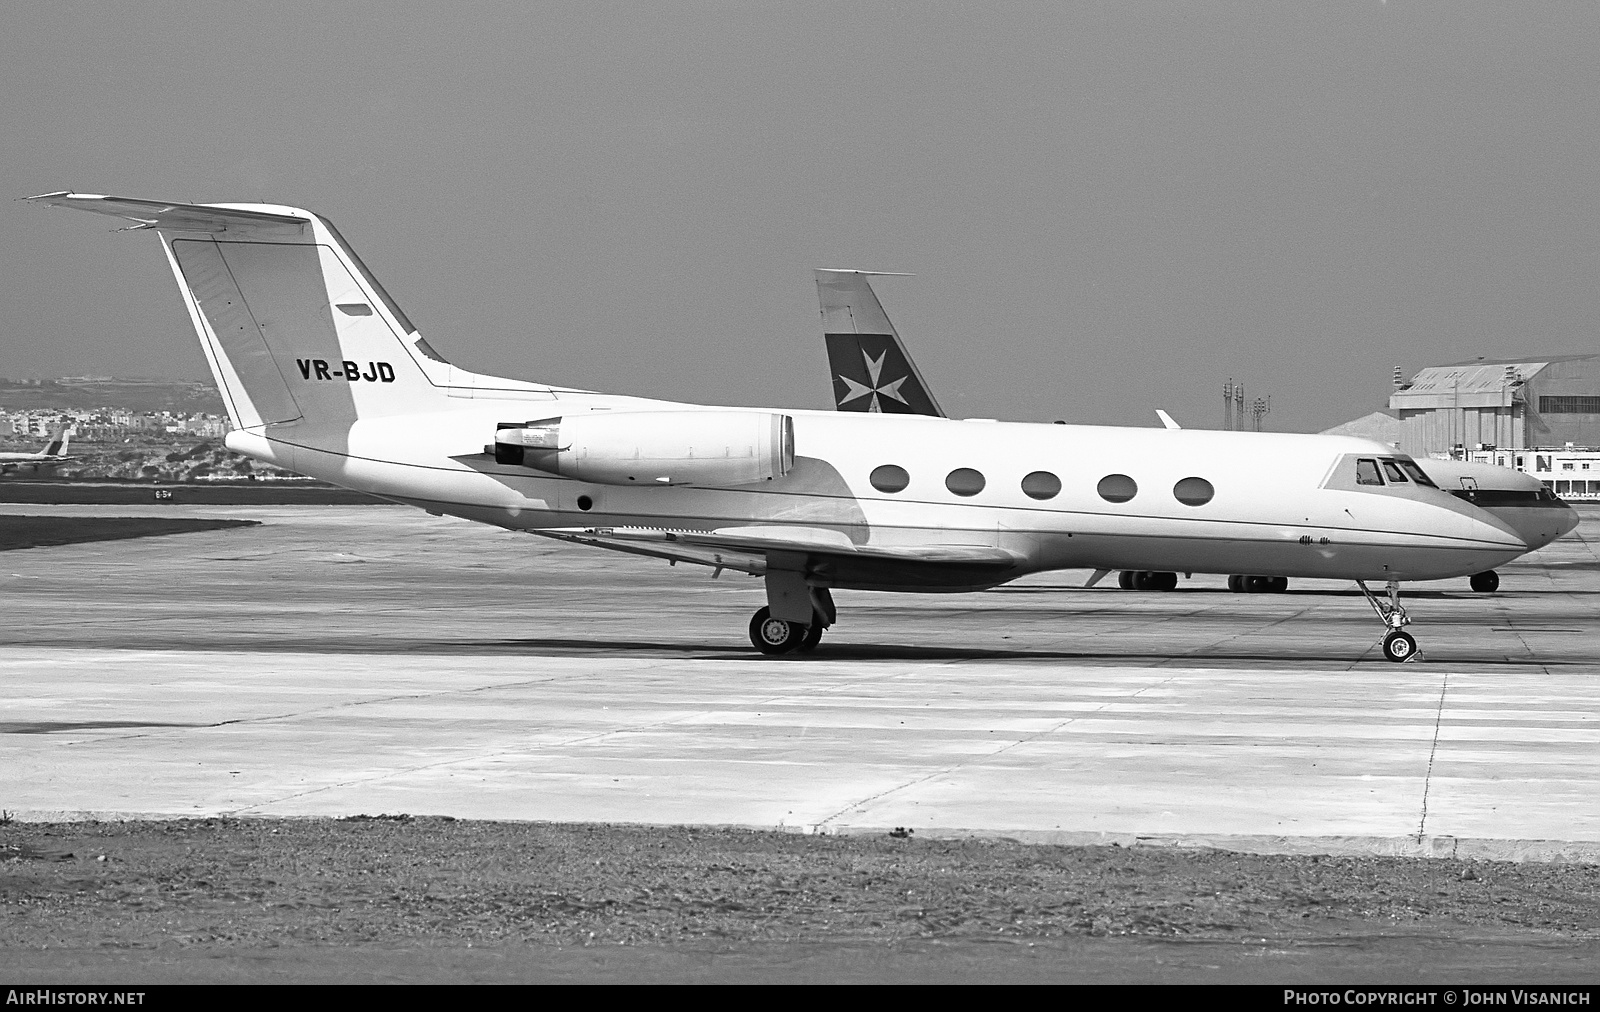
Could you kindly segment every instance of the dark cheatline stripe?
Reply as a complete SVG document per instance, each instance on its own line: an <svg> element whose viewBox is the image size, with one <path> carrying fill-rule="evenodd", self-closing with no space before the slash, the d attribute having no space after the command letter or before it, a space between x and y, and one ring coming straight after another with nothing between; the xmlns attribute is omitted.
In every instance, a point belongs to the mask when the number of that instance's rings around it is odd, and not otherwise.
<svg viewBox="0 0 1600 1012"><path fill-rule="evenodd" d="M1481 507L1566 508L1567 504L1563 500L1542 495L1539 491L1529 490L1512 490L1479 489L1475 490L1451 490L1451 494L1465 501Z"/></svg>

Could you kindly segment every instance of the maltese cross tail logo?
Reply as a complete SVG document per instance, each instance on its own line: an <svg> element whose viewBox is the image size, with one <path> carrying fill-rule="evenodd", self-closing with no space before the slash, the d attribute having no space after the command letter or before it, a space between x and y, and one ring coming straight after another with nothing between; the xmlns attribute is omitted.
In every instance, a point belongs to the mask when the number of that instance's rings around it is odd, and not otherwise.
<svg viewBox="0 0 1600 1012"><path fill-rule="evenodd" d="M870 385L864 385L842 374L838 378L846 384L848 392L840 401L840 405L862 397L871 396L868 411L883 413L879 399L880 395L908 405L907 401L898 390L908 377L905 376L887 383L880 382L883 363L887 355L887 350L874 359L863 348L862 355L868 374Z"/></svg>

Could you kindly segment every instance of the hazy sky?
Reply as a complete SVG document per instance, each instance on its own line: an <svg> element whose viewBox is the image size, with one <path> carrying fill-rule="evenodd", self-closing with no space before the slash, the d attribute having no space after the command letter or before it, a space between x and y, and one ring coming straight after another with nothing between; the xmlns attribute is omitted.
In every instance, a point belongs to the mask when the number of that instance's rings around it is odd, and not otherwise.
<svg viewBox="0 0 1600 1012"><path fill-rule="evenodd" d="M309 207L333 219L437 349L469 369L573 385L715 403L831 406L811 267L915 272L878 285L887 308L942 403L953 415L1152 424L1156 406L1195 426L1220 426L1220 384L1231 376L1274 400L1269 429L1318 430L1384 404L1392 371L1481 355L1600 352L1600 5L1585 3L974 3L471 3L10 3L0 45L0 156L11 197L62 189L198 201L267 199ZM0 375L209 375L154 236L109 233L109 219L0 200Z"/></svg>

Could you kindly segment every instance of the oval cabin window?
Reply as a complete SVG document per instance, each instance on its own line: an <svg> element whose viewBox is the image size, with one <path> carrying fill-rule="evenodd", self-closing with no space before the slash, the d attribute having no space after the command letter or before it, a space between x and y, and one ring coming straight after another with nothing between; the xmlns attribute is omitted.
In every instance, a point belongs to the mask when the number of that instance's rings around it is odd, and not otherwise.
<svg viewBox="0 0 1600 1012"><path fill-rule="evenodd" d="M986 483L984 477L979 471L969 468L959 468L949 473L945 483L948 490L958 496L968 497L976 495L984 489Z"/></svg>
<svg viewBox="0 0 1600 1012"><path fill-rule="evenodd" d="M1039 500L1047 500L1053 498L1060 493L1062 486L1060 479L1052 473L1044 471L1036 471L1027 475L1022 479L1021 486L1023 492L1032 499Z"/></svg>
<svg viewBox="0 0 1600 1012"><path fill-rule="evenodd" d="M1136 482L1129 476L1121 474L1112 474L1101 479L1097 486L1097 493L1104 499L1113 503L1126 503L1136 496L1138 489Z"/></svg>
<svg viewBox="0 0 1600 1012"><path fill-rule="evenodd" d="M909 483L909 474L905 469L896 465L883 465L874 469L869 476L870 483L878 491L888 493L897 493L905 489Z"/></svg>
<svg viewBox="0 0 1600 1012"><path fill-rule="evenodd" d="M1196 477L1188 477L1179 481L1174 487L1173 494L1180 503L1190 506L1201 506L1211 501L1215 493L1214 488L1210 482L1202 478Z"/></svg>

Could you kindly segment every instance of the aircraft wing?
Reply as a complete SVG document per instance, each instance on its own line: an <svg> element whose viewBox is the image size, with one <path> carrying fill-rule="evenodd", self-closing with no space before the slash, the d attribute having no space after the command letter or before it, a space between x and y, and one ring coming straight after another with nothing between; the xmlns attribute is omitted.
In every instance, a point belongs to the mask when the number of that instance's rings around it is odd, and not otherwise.
<svg viewBox="0 0 1600 1012"><path fill-rule="evenodd" d="M310 223L308 218L234 207L166 202L144 199L62 191L29 197L24 199L49 206L66 207L114 216L134 223L131 228L152 228L211 233L220 233L245 227L282 226L296 229Z"/></svg>
<svg viewBox="0 0 1600 1012"><path fill-rule="evenodd" d="M772 554L803 558L807 567L843 567L868 579L874 571L889 569L902 572L922 567L970 571L973 577L1004 573L1016 567L1022 557L1006 549L991 546L946 544L907 546L861 545L852 543L843 533L822 528L748 526L701 532L632 528L545 529L532 532L545 536L625 552L742 571L757 575L766 572Z"/></svg>

